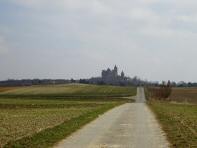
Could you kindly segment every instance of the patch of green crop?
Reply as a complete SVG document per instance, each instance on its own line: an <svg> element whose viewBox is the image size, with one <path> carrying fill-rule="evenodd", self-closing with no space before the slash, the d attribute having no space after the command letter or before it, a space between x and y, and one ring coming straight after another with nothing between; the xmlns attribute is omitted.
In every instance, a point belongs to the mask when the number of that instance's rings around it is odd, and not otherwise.
<svg viewBox="0 0 197 148"><path fill-rule="evenodd" d="M112 103L110 104L106 104L102 106L98 106L97 108L94 108L94 110L82 113L81 114L80 116L74 117L69 120L67 120L60 124L56 126L50 128L46 128L46 129L34 134L25 137L18 140L12 141L11 141L4 146L6 148L14 148L12 147L19 148L33 148L38 147L43 148L47 147L52 146L60 140L64 138L84 125L98 117L99 115L116 106L122 104L120 103Z"/></svg>

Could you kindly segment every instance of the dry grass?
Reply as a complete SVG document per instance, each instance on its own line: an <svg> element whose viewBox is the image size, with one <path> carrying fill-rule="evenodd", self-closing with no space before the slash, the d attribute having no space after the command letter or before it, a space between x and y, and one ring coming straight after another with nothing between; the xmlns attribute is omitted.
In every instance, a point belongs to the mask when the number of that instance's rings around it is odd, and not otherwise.
<svg viewBox="0 0 197 148"><path fill-rule="evenodd" d="M12 90L17 89L17 87L0 87L0 93L3 92L9 91Z"/></svg>
<svg viewBox="0 0 197 148"><path fill-rule="evenodd" d="M128 96L135 95L136 91L136 88L132 87L127 87L109 86L105 86L91 85L73 84L69 84L67 85L54 85L38 86L18 87L17 89L9 90L1 92L0 93L1 96L4 95L26 96L47 96L51 95L56 96L109 96L107 95L114 96Z"/></svg>
<svg viewBox="0 0 197 148"><path fill-rule="evenodd" d="M197 88L174 88L173 87L172 92L170 96L170 100L178 102L190 103L194 103L197 104Z"/></svg>
<svg viewBox="0 0 197 148"><path fill-rule="evenodd" d="M150 96L151 90L149 89L145 89L146 95L148 97L149 101L148 103L150 107L156 115L166 133L169 140L172 145L171 146L175 148L197 148L197 105L194 103L197 103L197 88L173 88L171 94L167 100L163 101L158 101L158 99L153 99L151 95Z"/></svg>
<svg viewBox="0 0 197 148"><path fill-rule="evenodd" d="M150 101L149 104L150 107L156 115L162 126L167 135L168 138L174 148L196 148L197 146L197 105L174 104L164 101L166 102L154 101Z"/></svg>
<svg viewBox="0 0 197 148"><path fill-rule="evenodd" d="M172 88L172 90L170 96L167 98L163 100L165 100L176 102L184 103L188 104L189 102L189 104L193 103L197 104L197 88ZM147 98L152 99L162 100L163 99L159 99L162 98L157 96L161 96L160 95L158 90L160 89L153 87L151 88L147 88L145 89L146 95Z"/></svg>
<svg viewBox="0 0 197 148"><path fill-rule="evenodd" d="M170 95L172 90L171 87L166 86L163 86L159 87L147 87L145 90L146 96L149 98L159 100L169 100L167 99Z"/></svg>

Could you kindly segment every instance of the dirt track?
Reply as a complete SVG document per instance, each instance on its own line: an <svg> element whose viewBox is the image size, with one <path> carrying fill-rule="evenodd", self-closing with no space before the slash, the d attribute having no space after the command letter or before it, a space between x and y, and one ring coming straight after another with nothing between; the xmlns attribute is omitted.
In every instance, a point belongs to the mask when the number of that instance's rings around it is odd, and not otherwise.
<svg viewBox="0 0 197 148"><path fill-rule="evenodd" d="M149 109L145 103L144 91L143 88L138 88L137 96L135 98L137 103L128 103L113 109L101 116L97 119L76 132L66 139L60 142L56 147L59 148L165 148L169 147L167 140L152 112Z"/></svg>

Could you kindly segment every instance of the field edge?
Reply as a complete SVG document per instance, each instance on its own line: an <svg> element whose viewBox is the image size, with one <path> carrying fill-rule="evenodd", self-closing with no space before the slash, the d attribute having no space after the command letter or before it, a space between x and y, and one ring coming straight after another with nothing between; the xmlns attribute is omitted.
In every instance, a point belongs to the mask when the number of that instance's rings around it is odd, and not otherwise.
<svg viewBox="0 0 197 148"><path fill-rule="evenodd" d="M146 101L148 102L146 103L148 107L155 117L157 121L158 122L160 127L164 133L165 137L166 135L166 139L169 143L171 148L172 146L172 142L169 137L168 134L165 129L163 124L160 119L158 114L157 113L153 108L151 105L152 102L153 104L153 102L149 100L150 101Z"/></svg>
<svg viewBox="0 0 197 148"><path fill-rule="evenodd" d="M154 100L150 100L152 101L148 101L147 104L148 106L155 116L162 129L163 130L170 145L168 145L172 148L178 147L180 148L184 148L190 146L188 147L192 147L194 146L193 144L195 143L191 142L188 138L182 138L188 135L184 132L178 131L183 128L184 128L182 124L180 125L176 123L178 122L182 122L177 120L176 121L176 117L168 117L168 114L164 113L171 110L164 110L162 109L158 111L158 106L162 105L163 106L169 107L165 105L177 105L177 107L183 106L181 107L188 106L190 105L186 104L173 104L170 102ZM195 106L195 104L194 104L190 106ZM195 140L195 137L191 138L193 139L194 138ZM182 133L177 133L180 132ZM181 114L180 112L179 114ZM174 116L176 116L175 114ZM177 114L178 116L178 113ZM184 135L185 134L187 135ZM190 141L187 141L188 140Z"/></svg>
<svg viewBox="0 0 197 148"><path fill-rule="evenodd" d="M40 147L44 148L51 147L58 143L60 141L64 139L74 132L81 128L92 121L96 119L99 115L103 114L113 108L121 105L125 103L115 103L113 104L107 104L99 108L92 112L89 112L78 117L72 119L63 123L52 128L49 128L42 131L31 136L25 137L21 139L19 139L15 141L11 141L7 143L4 147L5 148L31 148Z"/></svg>

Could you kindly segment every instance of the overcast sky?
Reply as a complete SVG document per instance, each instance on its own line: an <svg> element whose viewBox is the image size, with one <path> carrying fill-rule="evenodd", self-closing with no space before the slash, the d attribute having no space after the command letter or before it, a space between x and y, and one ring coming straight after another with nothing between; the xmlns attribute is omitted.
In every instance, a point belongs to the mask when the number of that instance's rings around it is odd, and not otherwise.
<svg viewBox="0 0 197 148"><path fill-rule="evenodd" d="M28 78L87 78L93 76L99 76L102 69L109 67L113 67L115 64L129 76L136 75L144 79L153 80L197 81L197 0L56 0L0 0L0 80L11 78L17 79Z"/></svg>

